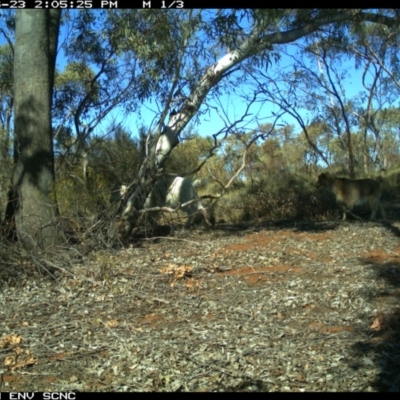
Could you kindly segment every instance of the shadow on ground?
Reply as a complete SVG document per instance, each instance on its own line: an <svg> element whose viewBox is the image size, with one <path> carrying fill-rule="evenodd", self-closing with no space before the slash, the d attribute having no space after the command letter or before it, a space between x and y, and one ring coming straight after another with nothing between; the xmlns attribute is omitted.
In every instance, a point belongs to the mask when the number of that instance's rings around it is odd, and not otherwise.
<svg viewBox="0 0 400 400"><path fill-rule="evenodd" d="M376 390L381 391L397 392L400 391L400 252L385 253L376 251L374 254L367 258L360 259L366 266L372 268L378 281L383 281L382 287L390 288L387 290L382 289L380 292L374 295L377 300L390 298L391 307L378 311L368 332L369 340L357 343L354 347L354 354L357 359L368 359L373 358L379 362L379 366L373 386ZM389 222L385 222L384 225L394 236L400 237L400 229Z"/></svg>

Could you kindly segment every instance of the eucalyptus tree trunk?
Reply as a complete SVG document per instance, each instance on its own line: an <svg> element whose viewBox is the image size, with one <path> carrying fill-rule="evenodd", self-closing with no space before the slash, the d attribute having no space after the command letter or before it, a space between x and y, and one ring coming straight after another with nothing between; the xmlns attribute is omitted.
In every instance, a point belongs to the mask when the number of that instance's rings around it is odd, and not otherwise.
<svg viewBox="0 0 400 400"><path fill-rule="evenodd" d="M18 237L24 245L30 248L36 247L45 248L61 242L61 233L57 223L59 214L55 194L54 156L51 123L51 102L54 77L54 73L60 18L60 10L17 10L16 15L16 35L14 63L15 147L14 151L15 163L13 178L13 183L18 195L18 202L15 212L15 218Z"/></svg>
<svg viewBox="0 0 400 400"><path fill-rule="evenodd" d="M355 167L355 160L352 143L352 136L348 125L347 124L346 130L347 142L348 162L348 169L351 180L356 178ZM343 118L346 120L347 122L347 118Z"/></svg>

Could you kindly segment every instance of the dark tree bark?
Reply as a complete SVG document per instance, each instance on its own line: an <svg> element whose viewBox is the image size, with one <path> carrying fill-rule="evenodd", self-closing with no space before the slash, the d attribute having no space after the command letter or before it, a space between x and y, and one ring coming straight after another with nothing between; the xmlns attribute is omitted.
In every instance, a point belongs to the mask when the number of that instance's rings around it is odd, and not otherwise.
<svg viewBox="0 0 400 400"><path fill-rule="evenodd" d="M15 213L15 218L18 237L22 243L30 248L38 246L43 249L61 242L61 231L57 224L58 210L55 194L54 158L51 122L51 103L57 43L60 19L60 10L17 10L16 15L16 33L14 69L15 135L15 167L13 177L13 183L18 193L18 203Z"/></svg>

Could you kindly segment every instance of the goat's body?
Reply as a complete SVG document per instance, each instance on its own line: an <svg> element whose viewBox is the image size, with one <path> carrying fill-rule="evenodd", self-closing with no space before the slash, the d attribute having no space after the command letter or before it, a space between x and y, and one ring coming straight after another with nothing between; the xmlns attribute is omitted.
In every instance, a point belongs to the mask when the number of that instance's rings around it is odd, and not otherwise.
<svg viewBox="0 0 400 400"><path fill-rule="evenodd" d="M365 179L353 180L345 178L338 178L330 173L323 173L318 177L317 188L324 188L335 194L337 202L345 207L343 211L343 220L346 220L346 211L357 219L360 219L351 212L354 206L368 203L372 212L370 218L371 221L375 218L378 208L381 210L383 218L387 218L384 210L380 203L382 181L379 181L371 179Z"/></svg>
<svg viewBox="0 0 400 400"><path fill-rule="evenodd" d="M174 209L178 208L181 205L193 200L198 200L182 207L182 211L186 213L188 217L186 224L186 226L191 226L194 221L195 214L199 212L204 216L207 222L208 218L205 208L201 204L196 191L191 180L187 178L179 177L171 177L173 178L168 178L158 181L145 201L145 209L156 207L166 207Z"/></svg>
<svg viewBox="0 0 400 400"><path fill-rule="evenodd" d="M179 177L168 177L157 182L145 201L144 205L144 209L148 209L158 207L167 207L172 209L176 209L183 204L192 201L191 203L183 206L181 210L187 214L188 218L187 217L186 227L191 226L194 222L196 214L201 213L205 221L209 225L211 225L208 215L205 209L202 205L192 182L189 178ZM122 185L120 190L114 189L110 200L122 199L123 195ZM133 195L128 200L123 215L127 215L133 207ZM152 217L153 221L156 220L154 214Z"/></svg>

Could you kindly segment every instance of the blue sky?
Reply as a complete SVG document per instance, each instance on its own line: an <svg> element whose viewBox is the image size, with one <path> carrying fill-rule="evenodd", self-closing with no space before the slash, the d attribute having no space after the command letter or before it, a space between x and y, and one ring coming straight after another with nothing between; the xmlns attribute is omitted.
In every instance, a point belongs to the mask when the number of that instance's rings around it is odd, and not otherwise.
<svg viewBox="0 0 400 400"><path fill-rule="evenodd" d="M150 101L143 104L141 108L141 117L137 114L133 114L128 117L123 117L123 112L116 110L110 114L106 121L101 125L100 129L104 129L109 124L112 119L121 120L124 126L128 128L134 135L136 128L142 125L149 127L154 120L158 118L159 112L154 101ZM232 123L245 112L246 104L240 96L240 94L250 90L250 86L244 84L237 89L238 94L232 93L228 95L222 95L218 100L207 98L206 100L210 106L220 110L224 109L227 117ZM202 135L206 136L217 132L224 127L224 123L216 111L211 108L210 113L200 117L201 123L194 128ZM361 77L362 71L354 69L354 61L350 60L343 64L343 68L345 68L349 71L350 77L345 85L347 99L351 98L363 90L361 83ZM267 103L262 104L257 103L250 108L249 112L260 117L263 123L269 122L273 122L272 116L272 112L278 113L280 111L277 107ZM285 68L291 61L288 56L283 55L278 65L273 63L268 70L268 74L272 75ZM301 131L297 122L290 115L285 115L280 122L285 123L294 124L296 133ZM60 72L65 68L66 60L61 50L57 59L57 67ZM289 55L295 51L295 46L288 45L286 48ZM256 123L249 123L245 128L249 130L256 127ZM62 28L59 43L62 43L63 37L65 33ZM300 112L307 123L307 116L306 111ZM0 45L5 42L4 37L0 34ZM318 66L316 59L314 67Z"/></svg>
<svg viewBox="0 0 400 400"><path fill-rule="evenodd" d="M208 136L215 133L224 128L225 123L214 109L223 107L230 122L234 121L241 117L245 111L247 106L240 94L248 89L247 85L243 84L239 89L237 94L233 93L223 95L218 99L213 99L205 98L210 107L210 112L200 117L200 124L196 125L196 129L201 136ZM133 115L126 119L124 123L128 126L138 126L143 125L147 127L155 120L159 114L155 102L148 101L142 106L141 113L141 117ZM350 71L351 77L346 85L346 97L351 98L363 90L361 82L361 76L362 72L359 70L355 70L353 61L348 61L346 67ZM252 105L248 111L249 113L259 117L263 123L273 122L274 118L272 112L279 113L278 106L267 103L262 104L258 103ZM294 124L296 132L300 133L301 129L297 121L287 113L279 120L280 124L285 123ZM256 123L250 123L245 127L250 130L256 127ZM307 123L307 113L304 110L301 114ZM283 56L280 65L284 64L286 56ZM275 65L270 70L274 70L279 67Z"/></svg>
<svg viewBox="0 0 400 400"><path fill-rule="evenodd" d="M200 117L200 124L195 126L195 130L202 136L208 136L215 133L224 128L225 123L221 118L221 113L217 113L215 109L221 110L224 109L227 117L231 123L242 116L247 105L239 95L249 90L249 86L243 84L238 89L236 94L223 95L218 99L205 98L210 107L210 112ZM105 129L112 120L122 121L123 125L134 134L137 127L143 126L148 127L157 120L160 112L155 101L148 101L143 104L139 113L128 116L124 116L123 111L114 110L102 124L100 129ZM259 116L261 122L266 123L275 121L271 111L277 113L280 111L278 107L267 103L262 104L257 103L251 106L249 112L255 116ZM349 83L346 87L347 91L347 97L351 97L362 90L360 76L360 71L354 70L354 62L348 62L347 68L351 71L353 85ZM279 66L273 63L269 68L273 74L291 63L291 59L284 54L279 62ZM295 131L300 133L301 129L297 121L289 115L287 113L279 122L283 124L289 123L295 126ZM57 59L57 67L59 71L63 70L66 64L66 60L61 50ZM256 123L243 124L243 128L250 130L256 128ZM295 45L287 45L288 54L292 54L295 50ZM59 43L61 43L65 32L61 30ZM307 123L307 117L305 111L302 113Z"/></svg>

